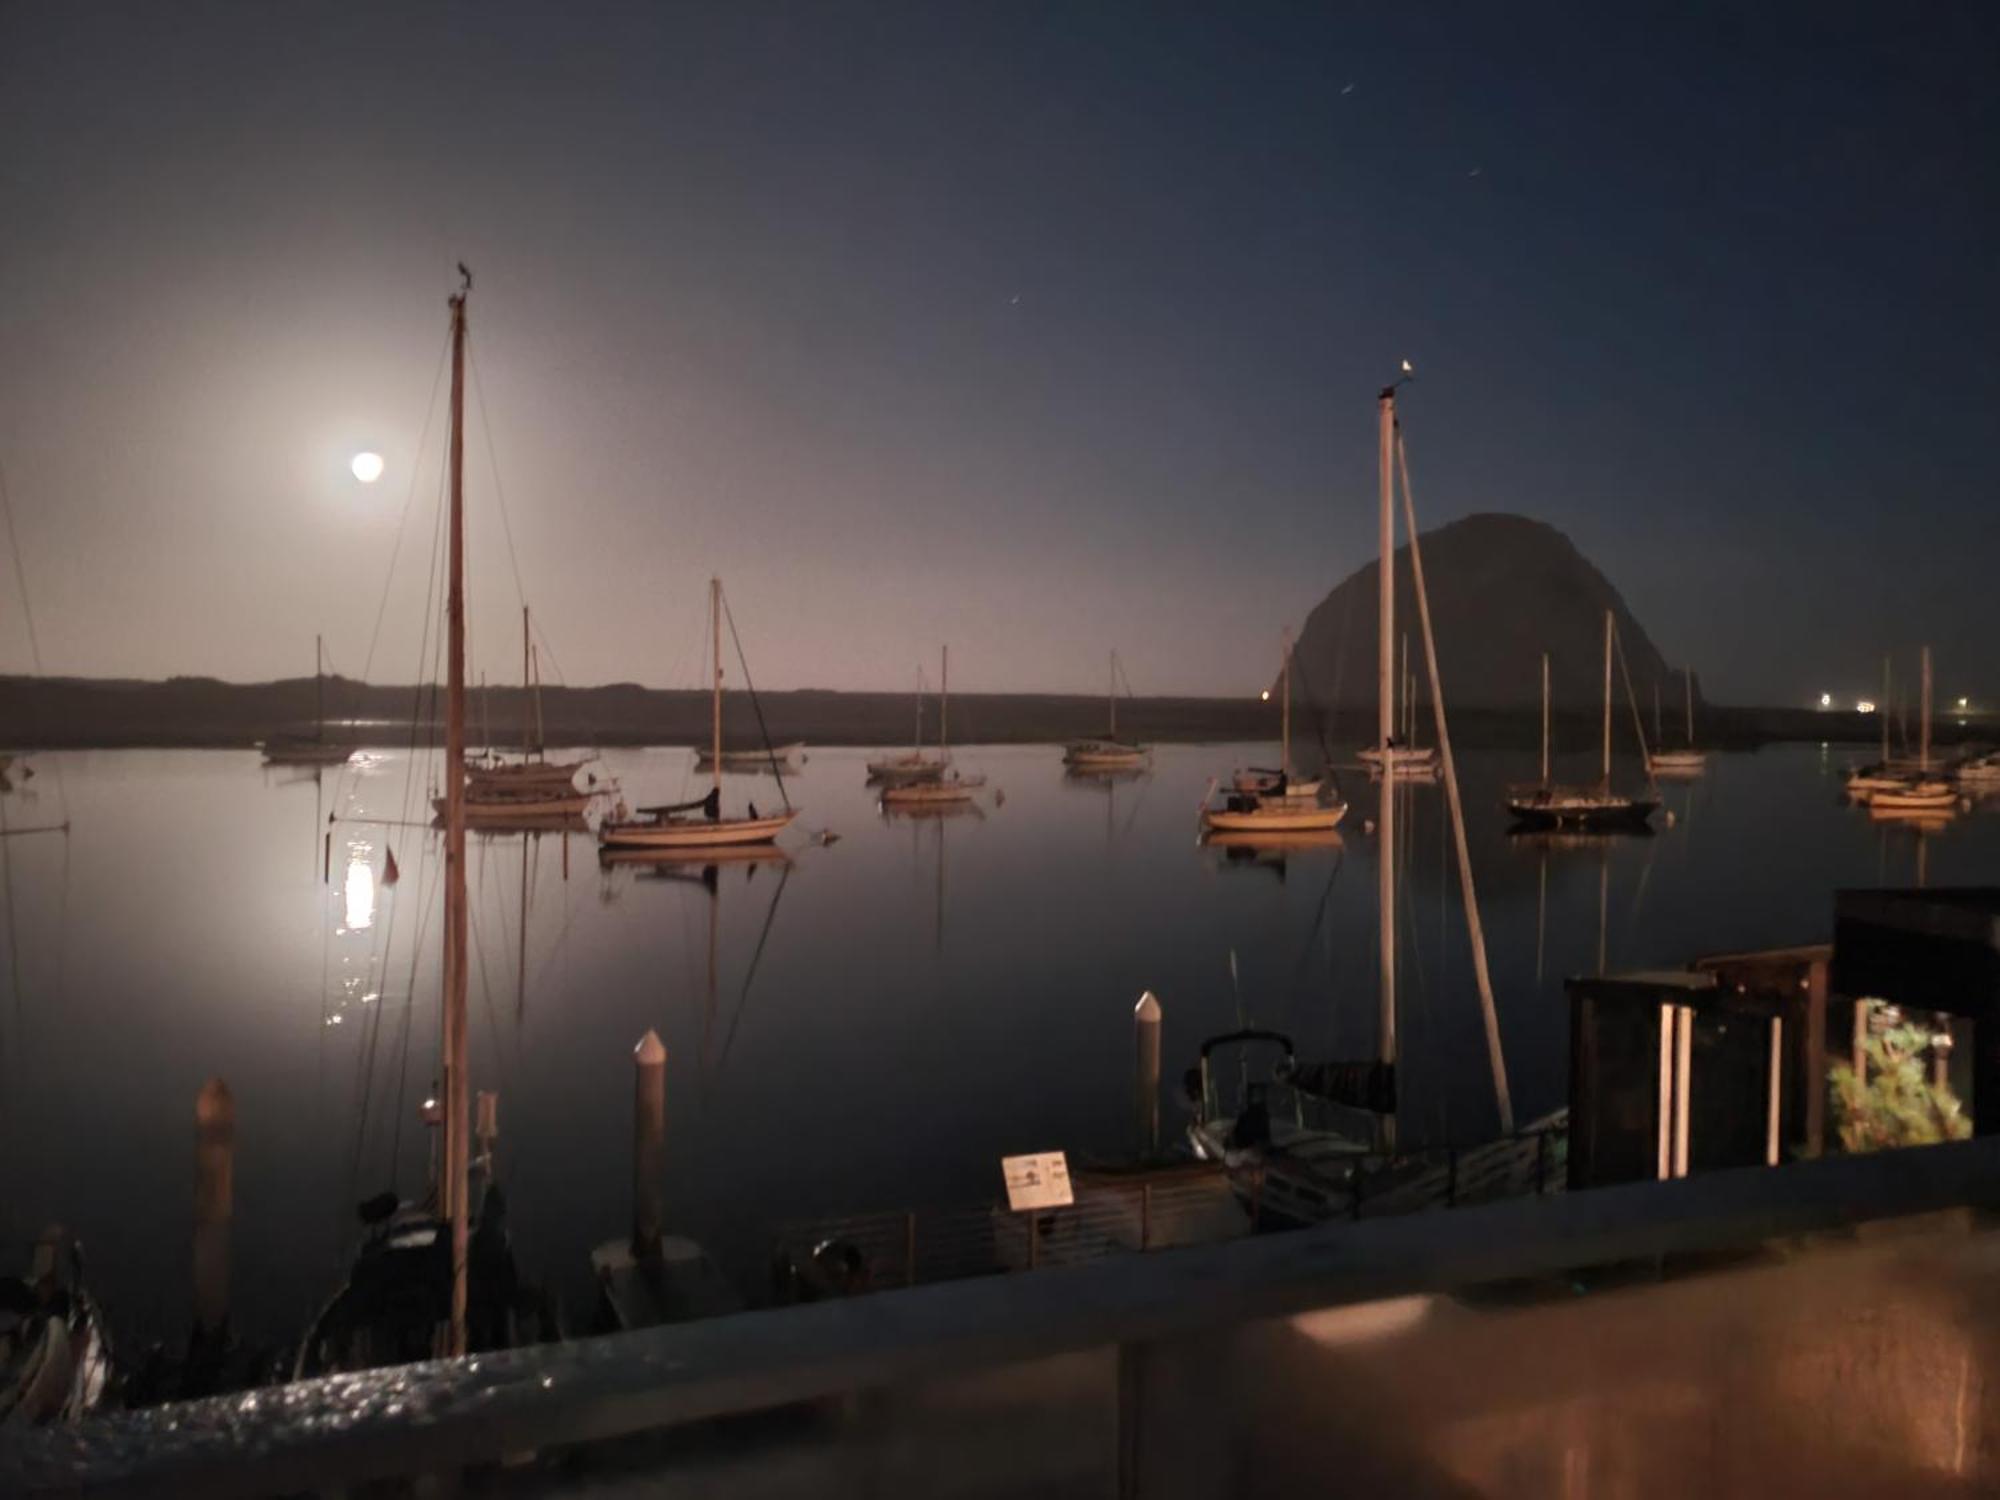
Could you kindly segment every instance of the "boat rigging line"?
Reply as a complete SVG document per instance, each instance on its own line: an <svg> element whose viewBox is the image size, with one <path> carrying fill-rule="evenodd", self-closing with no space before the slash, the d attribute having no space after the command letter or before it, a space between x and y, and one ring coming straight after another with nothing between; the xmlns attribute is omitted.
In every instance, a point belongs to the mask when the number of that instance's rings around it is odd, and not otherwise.
<svg viewBox="0 0 2000 1500"><path fill-rule="evenodd" d="M761 709L761 702L756 692L727 599L725 594L722 598L723 616L737 651L746 686L771 767L772 773L777 782L783 804L787 812L793 811L785 785L780 759L773 748L770 734Z"/></svg>

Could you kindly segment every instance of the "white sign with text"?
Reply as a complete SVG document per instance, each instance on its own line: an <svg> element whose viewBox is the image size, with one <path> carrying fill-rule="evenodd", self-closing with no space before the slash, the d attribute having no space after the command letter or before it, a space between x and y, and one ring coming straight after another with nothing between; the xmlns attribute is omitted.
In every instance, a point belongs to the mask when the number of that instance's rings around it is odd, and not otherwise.
<svg viewBox="0 0 2000 1500"><path fill-rule="evenodd" d="M1020 1212L1070 1206L1074 1199L1065 1153L1059 1151L1003 1158L1002 1166L1011 1210Z"/></svg>

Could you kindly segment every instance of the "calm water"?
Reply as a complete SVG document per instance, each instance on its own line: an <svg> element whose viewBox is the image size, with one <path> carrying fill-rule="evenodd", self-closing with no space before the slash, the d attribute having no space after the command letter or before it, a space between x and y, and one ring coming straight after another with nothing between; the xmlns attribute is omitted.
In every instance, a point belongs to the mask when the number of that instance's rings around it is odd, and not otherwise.
<svg viewBox="0 0 2000 1500"><path fill-rule="evenodd" d="M677 1228L721 1247L746 1286L758 1286L774 1225L825 1212L974 1203L997 1195L999 1156L1038 1148L1113 1154L1127 1145L1132 1004L1149 987L1164 1003L1168 1129L1178 1129L1177 1078L1204 1035L1247 1021L1290 1029L1308 1052L1367 1054L1376 1006L1374 793L1355 779L1344 844L1268 864L1197 848L1194 815L1209 775L1269 755L1268 746L1162 748L1149 777L1107 784L1067 779L1052 747L965 748L960 763L991 775L983 816L885 820L863 782L863 750L818 749L790 788L804 815L787 838L791 864L724 864L714 886L629 867L601 870L588 836L472 839L474 1086L500 1091L500 1157L524 1267L586 1300L588 1248L622 1232L628 1210L630 1048L652 1026L669 1046L670 1212ZM227 1078L238 1105L236 1315L253 1338L290 1335L334 1283L352 1236L351 1203L386 1186L419 1187L429 1145L416 1113L433 1077L437 1027L437 846L402 756L320 779L264 769L252 753L148 751L41 755L36 779L4 804L11 826L71 818L71 833L4 839L6 996L0 999L0 1236L15 1246L51 1219L79 1229L115 1324L129 1337L179 1332L186 1320L194 1094L210 1074ZM1697 953L1825 939L1836 886L1893 882L1989 882L2000 867L2000 817L1976 813L1924 841L1840 806L1841 753L1794 747L1716 759L1706 780L1666 792L1673 822L1655 837L1560 849L1508 840L1496 804L1501 782L1532 770L1520 755L1466 756L1467 807L1517 1112L1524 1121L1565 1102L1565 974L1681 961ZM1495 1112L1438 790L1411 791L1402 968L1407 1135L1465 1140L1491 1129ZM606 767L636 804L698 791L687 751L613 751ZM731 777L727 796L776 803L771 782Z"/></svg>

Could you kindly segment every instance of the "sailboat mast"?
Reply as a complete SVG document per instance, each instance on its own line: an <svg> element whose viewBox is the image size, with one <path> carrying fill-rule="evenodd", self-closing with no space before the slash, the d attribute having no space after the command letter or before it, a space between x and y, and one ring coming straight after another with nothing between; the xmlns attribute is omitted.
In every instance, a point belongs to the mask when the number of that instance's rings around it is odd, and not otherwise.
<svg viewBox="0 0 2000 1500"><path fill-rule="evenodd" d="M1109 666L1108 695L1108 706L1109 722L1108 737L1115 741L1117 732L1116 717L1116 693L1117 659L1115 649L1110 653Z"/></svg>
<svg viewBox="0 0 2000 1500"><path fill-rule="evenodd" d="M1611 719L1613 640L1613 613L1608 608L1605 615L1604 683L1602 753L1602 773L1605 786L1609 785L1611 774Z"/></svg>
<svg viewBox="0 0 2000 1500"><path fill-rule="evenodd" d="M468 929L465 816L465 642L463 473L464 379L467 283L451 300L451 426L449 456L448 706L445 757L445 859L443 991L443 1178L440 1205L450 1225L451 1289L447 1356L463 1355L466 1343L470 1099L467 1072L467 947Z"/></svg>
<svg viewBox="0 0 2000 1500"><path fill-rule="evenodd" d="M1885 768L1890 758L1891 665L1891 655L1885 653L1882 697L1878 709L1881 721L1881 757Z"/></svg>
<svg viewBox="0 0 2000 1500"><path fill-rule="evenodd" d="M324 740L323 671L323 635L315 634L315 714L317 727L316 738Z"/></svg>
<svg viewBox="0 0 2000 1500"><path fill-rule="evenodd" d="M1927 772L1930 767L1931 724L1933 709L1933 688L1931 650L1927 644L1921 649L1921 684L1919 742L1919 769Z"/></svg>
<svg viewBox="0 0 2000 1500"><path fill-rule="evenodd" d="M1542 725L1541 785L1545 788L1550 785L1551 763L1550 707L1551 703L1550 664L1548 653L1544 652L1541 659Z"/></svg>
<svg viewBox="0 0 2000 1500"><path fill-rule="evenodd" d="M1393 386L1382 391L1378 399L1379 485L1378 676L1378 744L1382 752L1378 807L1378 879L1380 983L1378 1036L1380 1060L1393 1064L1396 1054L1396 942L1394 706L1394 593L1393 589L1395 394Z"/></svg>
<svg viewBox="0 0 2000 1500"><path fill-rule="evenodd" d="M1284 632L1282 653L1281 724L1281 776L1287 784L1290 780L1291 670L1292 646L1291 635L1288 626Z"/></svg>
<svg viewBox="0 0 2000 1500"><path fill-rule="evenodd" d="M533 705L532 701L533 689L531 665L531 634L529 608L525 603L522 610L523 632L523 752L524 758L531 753L534 747Z"/></svg>
<svg viewBox="0 0 2000 1500"><path fill-rule="evenodd" d="M711 577L711 632L713 643L712 741L713 788L718 800L718 812L722 769L722 655L720 643L721 603L721 587L719 578Z"/></svg>
<svg viewBox="0 0 2000 1500"><path fill-rule="evenodd" d="M1687 745L1689 749L1694 749L1695 743L1692 709L1692 669L1683 667Z"/></svg>
<svg viewBox="0 0 2000 1500"><path fill-rule="evenodd" d="M940 760L948 759L948 644L941 647L941 690L940 713Z"/></svg>

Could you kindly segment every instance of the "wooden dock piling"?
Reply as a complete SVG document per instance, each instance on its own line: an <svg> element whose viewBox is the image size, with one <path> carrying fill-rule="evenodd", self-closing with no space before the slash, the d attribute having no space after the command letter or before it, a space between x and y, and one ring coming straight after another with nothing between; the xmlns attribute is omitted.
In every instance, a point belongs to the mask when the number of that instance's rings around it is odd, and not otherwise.
<svg viewBox="0 0 2000 1500"><path fill-rule="evenodd" d="M224 1333L228 1316L229 1296L235 1114L232 1095L220 1077L207 1080L198 1093L196 1103L196 1169L193 1248L195 1333L198 1340L216 1340Z"/></svg>
<svg viewBox="0 0 2000 1500"><path fill-rule="evenodd" d="M649 1028L634 1049L635 1085L634 1110L632 1256L640 1262L655 1263L660 1259L664 1222L666 1050L656 1031Z"/></svg>
<svg viewBox="0 0 2000 1500"><path fill-rule="evenodd" d="M1135 1101L1138 1152L1141 1160L1150 1160L1157 1156L1160 1148L1159 1088L1160 1084L1162 1007L1151 991L1143 992L1134 1012L1136 1052Z"/></svg>

